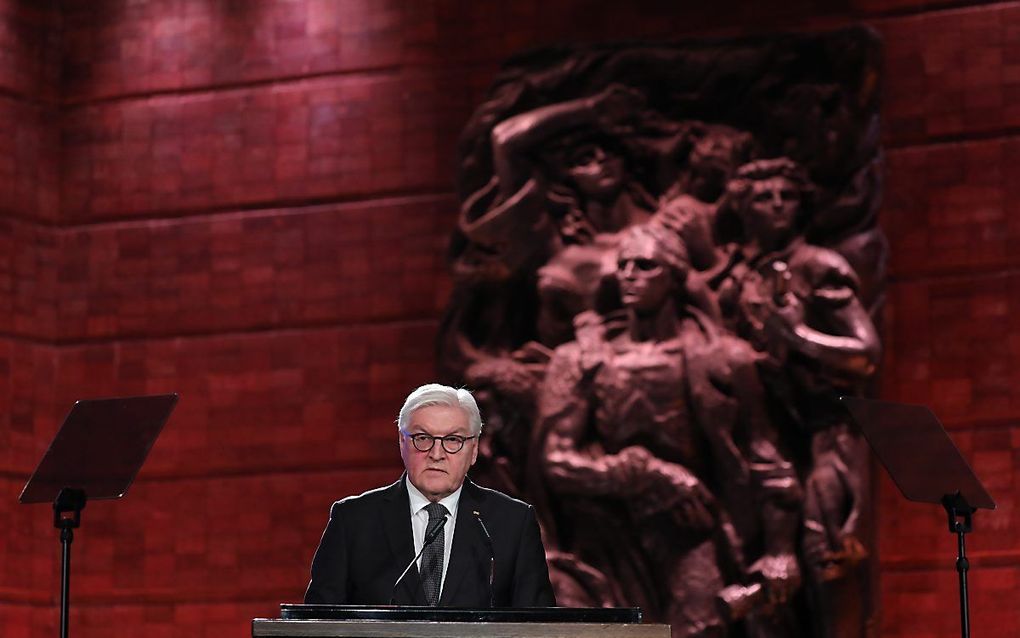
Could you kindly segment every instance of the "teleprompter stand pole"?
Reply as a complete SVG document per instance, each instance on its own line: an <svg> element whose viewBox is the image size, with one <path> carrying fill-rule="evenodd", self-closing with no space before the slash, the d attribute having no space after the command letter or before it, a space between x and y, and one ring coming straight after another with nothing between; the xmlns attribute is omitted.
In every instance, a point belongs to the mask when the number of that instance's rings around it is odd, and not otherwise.
<svg viewBox="0 0 1020 638"><path fill-rule="evenodd" d="M964 497L958 491L953 494L945 495L941 501L947 513L950 532L957 534L958 542L958 554L956 562L956 569L958 573L961 621L961 638L970 638L968 587L967 577L969 568L969 562L966 556L965 541L965 534L972 532L972 518L975 508L969 505Z"/></svg>
<svg viewBox="0 0 1020 638"><path fill-rule="evenodd" d="M964 458L936 416L925 406L888 402L845 396L840 399L896 485L905 498L912 501L942 505L947 513L949 532L957 535L958 553L956 564L959 580L961 631L962 638L970 638L970 625L967 578L970 566L966 555L965 534L972 532L973 516L977 509L995 510L996 504Z"/></svg>
<svg viewBox="0 0 1020 638"><path fill-rule="evenodd" d="M118 499L125 495L179 398L177 394L97 399L82 399L75 402L37 467L23 489L19 499L21 504L52 503L55 526L59 530L62 550L60 608L60 638L67 638L69 621L71 544L87 500Z"/></svg>
<svg viewBox="0 0 1020 638"><path fill-rule="evenodd" d="M68 638L69 605L70 599L70 551L73 540L73 530L80 526L81 511L85 506L87 500L85 490L67 488L63 488L58 494L53 504L54 514L54 526L60 530L60 541L62 545L61 579L60 622L60 638Z"/></svg>

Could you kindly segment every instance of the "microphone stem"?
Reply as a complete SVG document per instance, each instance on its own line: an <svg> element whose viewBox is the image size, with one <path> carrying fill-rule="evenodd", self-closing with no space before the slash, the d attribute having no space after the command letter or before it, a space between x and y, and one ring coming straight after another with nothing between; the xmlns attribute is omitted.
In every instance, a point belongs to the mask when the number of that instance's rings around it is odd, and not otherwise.
<svg viewBox="0 0 1020 638"><path fill-rule="evenodd" d="M495 561L494 548L492 542L491 536L478 511L472 511L477 520L483 533L490 555L489 586L489 595L490 608L495 608L494 578L495 566Z"/></svg>
<svg viewBox="0 0 1020 638"><path fill-rule="evenodd" d="M393 584L391 591L390 605L395 604L395 596L397 587L422 555L424 551L431 543L435 541L439 534L439 531L444 529L449 516L444 516L442 524L435 527L433 531L425 537L421 548L416 554Z"/></svg>

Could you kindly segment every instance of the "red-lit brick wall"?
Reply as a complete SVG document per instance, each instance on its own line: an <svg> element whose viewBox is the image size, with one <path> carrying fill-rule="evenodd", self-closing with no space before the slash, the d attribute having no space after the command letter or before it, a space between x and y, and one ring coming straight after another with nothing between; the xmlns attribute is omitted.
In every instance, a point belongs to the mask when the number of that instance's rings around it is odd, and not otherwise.
<svg viewBox="0 0 1020 638"><path fill-rule="evenodd" d="M53 577L56 565L50 512L18 505L17 498L33 463L37 461L58 419L55 400L57 350L53 343L55 324L56 237L51 226L59 213L59 107L57 100L60 59L55 23L59 17L52 4L3 0L0 4L0 631L6 638L56 634L57 624L53 615Z"/></svg>
<svg viewBox="0 0 1020 638"><path fill-rule="evenodd" d="M47 506L16 506L17 493L74 397L178 391L182 402L129 495L120 502L90 502L75 542L72 631L78 636L246 636L252 616L274 615L276 603L300 599L311 555L333 499L392 479L399 469L392 420L404 393L433 374L433 337L449 288L443 253L456 206L452 190L457 135L504 58L523 49L558 43L823 29L864 21L887 39L884 133L889 169L882 221L892 245L883 396L932 405L1000 501L998 513L980 513L971 545L975 635L1012 636L1020 631L1014 592L1020 578L1020 538L1013 501L1020 465L1018 371L1020 324L1011 317L1018 291L1017 207L1020 102L1020 6L1014 3L932 3L921 0L639 2L424 0L0 0L0 314L0 621L5 638L55 633L59 546ZM939 509L906 504L883 477L879 479L882 635L922 638L958 636L952 540Z"/></svg>

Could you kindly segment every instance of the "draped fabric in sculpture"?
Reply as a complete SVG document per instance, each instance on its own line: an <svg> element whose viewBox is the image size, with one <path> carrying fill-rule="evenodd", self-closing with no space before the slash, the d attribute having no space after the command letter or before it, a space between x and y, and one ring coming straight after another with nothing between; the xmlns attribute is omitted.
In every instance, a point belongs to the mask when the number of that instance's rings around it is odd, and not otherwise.
<svg viewBox="0 0 1020 638"><path fill-rule="evenodd" d="M870 31L852 30L829 34L660 45L626 45L539 51L510 62L463 133L460 180L462 208L450 255L456 285L441 332L438 352L445 376L475 388L489 415L479 460L485 482L537 503L560 604L641 606L651 620L671 623L675 636L867 636L870 617L869 492L863 446L836 402L837 396L868 391L881 353L875 323L882 301L886 244L874 221L881 189L877 118L878 44Z"/></svg>

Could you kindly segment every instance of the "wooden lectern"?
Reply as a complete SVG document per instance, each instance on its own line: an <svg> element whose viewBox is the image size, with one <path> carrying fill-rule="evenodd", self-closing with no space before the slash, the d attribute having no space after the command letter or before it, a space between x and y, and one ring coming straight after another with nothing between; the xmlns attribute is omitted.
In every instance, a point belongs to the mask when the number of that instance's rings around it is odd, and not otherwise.
<svg viewBox="0 0 1020 638"><path fill-rule="evenodd" d="M569 609L565 608L517 609L472 609L417 607L376 607L313 605L281 605L281 619L253 619L252 624L253 638L484 638L671 638L669 625L641 624L640 610L634 609Z"/></svg>

